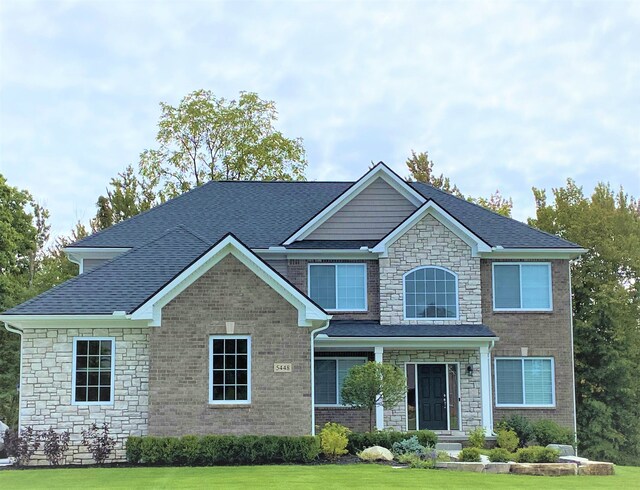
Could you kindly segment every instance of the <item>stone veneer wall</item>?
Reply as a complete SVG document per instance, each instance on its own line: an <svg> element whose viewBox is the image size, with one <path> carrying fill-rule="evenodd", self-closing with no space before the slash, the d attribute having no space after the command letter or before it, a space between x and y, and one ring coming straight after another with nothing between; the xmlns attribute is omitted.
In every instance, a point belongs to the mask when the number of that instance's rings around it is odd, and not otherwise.
<svg viewBox="0 0 640 490"><path fill-rule="evenodd" d="M298 314L295 308L233 256L228 255L204 274L163 308L161 327L153 329L150 341L150 358L149 435L174 436L189 434L208 434L303 435L311 433L310 328L298 327ZM234 335L251 335L251 405L209 405L209 340L211 335L223 335L227 333L226 322L234 322ZM274 373L275 362L292 363L292 373Z"/></svg>
<svg viewBox="0 0 640 490"><path fill-rule="evenodd" d="M105 422L109 424L112 434L118 441L111 459L125 460L124 444L128 435L143 435L147 433L148 419L148 370L149 364L148 341L148 329L102 329L25 329L22 340L21 427L32 426L37 430L45 430L52 426L56 431L70 430L71 434L70 446L65 463L70 464L93 463L91 456L81 444L81 431L94 422L101 424ZM113 405L71 405L73 337L111 337L115 339L115 388ZM32 464L48 464L40 448L32 460Z"/></svg>
<svg viewBox="0 0 640 490"><path fill-rule="evenodd" d="M459 362L460 394L460 411L463 431L467 434L475 428L482 425L482 410L479 350L403 350L385 349L383 353L383 362L393 364L405 371L405 363ZM406 399L390 410L385 410L384 417L385 428L390 428L401 431L407 430ZM473 376L466 375L466 368L470 363L473 367ZM458 430L455 426L451 430Z"/></svg>
<svg viewBox="0 0 640 490"><path fill-rule="evenodd" d="M501 259L495 261L483 259L481 263L482 279L482 302L484 323L494 331L500 339L492 352L492 362L495 357L523 357L522 348L527 348L527 356L554 357L556 408L494 408L494 419L497 423L501 418L516 414L532 419L549 418L564 426L572 428L574 424L574 397L573 368L571 342L571 297L568 260L527 260L523 262L550 262L552 267L552 292L553 312L494 312L492 301L492 262L519 262ZM493 391L495 404L495 385Z"/></svg>
<svg viewBox="0 0 640 490"><path fill-rule="evenodd" d="M471 255L471 249L468 245L432 216L427 215L389 247L388 257L379 259L380 275L380 320L382 324L423 324L427 323L448 324L478 324L482 322L480 283L480 259ZM416 267L429 265L445 267L458 275L458 287L459 319L417 320L404 320L403 303L403 275Z"/></svg>
<svg viewBox="0 0 640 490"><path fill-rule="evenodd" d="M378 321L380 318L380 282L378 260L353 260L349 259L325 260L289 259L286 278L303 293L308 295L308 264L313 263L367 263L367 302L368 310L365 312L339 312L333 313L333 318L337 320L347 319L350 320L373 320Z"/></svg>

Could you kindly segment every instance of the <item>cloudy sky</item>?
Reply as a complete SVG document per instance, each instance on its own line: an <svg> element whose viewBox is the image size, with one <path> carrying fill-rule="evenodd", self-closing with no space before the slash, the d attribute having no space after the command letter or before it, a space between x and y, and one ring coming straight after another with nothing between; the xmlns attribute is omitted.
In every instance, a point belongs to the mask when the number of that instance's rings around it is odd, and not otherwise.
<svg viewBox="0 0 640 490"><path fill-rule="evenodd" d="M75 2L4 0L0 3L0 170L12 184L29 190L52 211L53 233L67 233L78 219L87 222L94 213L94 203L112 176L137 159L143 149L153 147L160 101L176 104L186 93L203 87L230 99L245 89L277 102L280 129L287 135L303 137L309 158L308 179L353 180L365 172L370 162L382 160L404 175L404 162L411 150L428 150L438 170L448 175L467 194L488 195L498 188L515 201L514 217L524 219L535 212L530 187L558 187L570 176L589 191L599 179L621 185L638 197L640 190L640 2L353 2L333 2L93 1Z"/></svg>

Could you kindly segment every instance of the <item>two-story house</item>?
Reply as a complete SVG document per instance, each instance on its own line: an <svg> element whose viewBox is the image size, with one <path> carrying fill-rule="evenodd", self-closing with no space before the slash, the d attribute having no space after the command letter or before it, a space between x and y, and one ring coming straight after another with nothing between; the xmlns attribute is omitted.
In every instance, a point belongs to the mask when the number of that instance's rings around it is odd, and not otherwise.
<svg viewBox="0 0 640 490"><path fill-rule="evenodd" d="M128 435L241 434L311 434L328 420L362 431L369 428L368 414L341 403L341 386L350 368L367 360L394 364L406 373L408 388L405 400L391 410L377 409L375 427L401 430L432 429L444 437L463 437L478 426L491 433L494 421L514 413L554 420L567 427L575 427L571 300L569 261L583 251L578 246L418 182L407 183L381 162L356 182L210 182L153 209L79 241L65 249L70 259L80 265L80 275L0 315L7 329L22 335L20 425L71 430L75 438L91 421L108 422L119 441L117 455L122 456L122 444Z"/></svg>

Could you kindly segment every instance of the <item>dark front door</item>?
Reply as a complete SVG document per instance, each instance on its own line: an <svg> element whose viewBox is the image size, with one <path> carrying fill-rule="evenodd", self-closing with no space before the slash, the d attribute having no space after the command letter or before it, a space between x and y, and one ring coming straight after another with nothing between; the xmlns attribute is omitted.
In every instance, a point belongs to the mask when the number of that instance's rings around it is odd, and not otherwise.
<svg viewBox="0 0 640 490"><path fill-rule="evenodd" d="M446 365L442 364L420 364L418 368L419 429L442 430L447 430L448 426L447 415L446 382Z"/></svg>

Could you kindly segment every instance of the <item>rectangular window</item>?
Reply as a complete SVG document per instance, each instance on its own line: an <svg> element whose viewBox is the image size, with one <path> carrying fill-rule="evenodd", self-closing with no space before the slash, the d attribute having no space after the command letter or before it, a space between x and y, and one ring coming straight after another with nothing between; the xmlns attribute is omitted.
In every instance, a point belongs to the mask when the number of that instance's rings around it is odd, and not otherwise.
<svg viewBox="0 0 640 490"><path fill-rule="evenodd" d="M366 298L367 289L366 264L309 264L308 285L309 296L324 309L336 311L366 311L367 307Z"/></svg>
<svg viewBox="0 0 640 490"><path fill-rule="evenodd" d="M210 336L210 383L209 404L248 404L251 400L251 340L249 336Z"/></svg>
<svg viewBox="0 0 640 490"><path fill-rule="evenodd" d="M72 400L73 404L93 405L112 404L114 400L114 370L115 342L113 338L80 337L74 339L72 383L73 387Z"/></svg>
<svg viewBox="0 0 640 490"><path fill-rule="evenodd" d="M554 366L552 358L495 358L496 406L524 406L547 407L555 406L554 377Z"/></svg>
<svg viewBox="0 0 640 490"><path fill-rule="evenodd" d="M360 358L351 357L347 358L316 358L314 364L314 380L315 405L342 405L341 392L344 381L351 368L357 365L367 363L367 358Z"/></svg>
<svg viewBox="0 0 640 490"><path fill-rule="evenodd" d="M552 309L551 264L547 263L502 263L493 265L493 280L494 310L548 311Z"/></svg>

